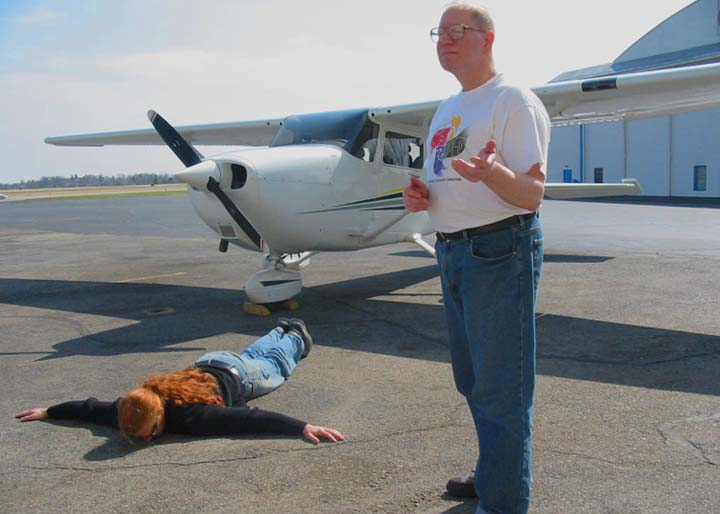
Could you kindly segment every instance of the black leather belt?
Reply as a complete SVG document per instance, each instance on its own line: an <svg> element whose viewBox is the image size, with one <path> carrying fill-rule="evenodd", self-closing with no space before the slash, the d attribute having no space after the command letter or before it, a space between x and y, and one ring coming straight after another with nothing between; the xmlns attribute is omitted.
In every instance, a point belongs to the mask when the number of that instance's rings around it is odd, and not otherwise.
<svg viewBox="0 0 720 514"><path fill-rule="evenodd" d="M222 369L227 371L239 377L239 373L236 368L224 362L216 360L209 360L211 361L196 362L195 365L199 369L211 367L212 368Z"/></svg>
<svg viewBox="0 0 720 514"><path fill-rule="evenodd" d="M475 236L488 233L499 230L508 228L521 226L522 222L527 223L531 222L536 215L536 211L528 214L514 216L503 219L493 223L478 227L472 228L450 233L436 232L437 238L444 241L464 239L469 239Z"/></svg>

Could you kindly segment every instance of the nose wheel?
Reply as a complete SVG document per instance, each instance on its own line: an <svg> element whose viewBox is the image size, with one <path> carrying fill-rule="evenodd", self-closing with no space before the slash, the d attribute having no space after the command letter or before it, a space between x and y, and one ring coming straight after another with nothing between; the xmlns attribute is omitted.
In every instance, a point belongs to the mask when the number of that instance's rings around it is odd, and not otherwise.
<svg viewBox="0 0 720 514"><path fill-rule="evenodd" d="M274 311L288 310L293 311L299 309L299 303L293 299L302 290L302 280L299 272L293 271L271 269L258 272L248 279L245 285L246 301L243 305L243 311L249 314L259 316L268 316Z"/></svg>

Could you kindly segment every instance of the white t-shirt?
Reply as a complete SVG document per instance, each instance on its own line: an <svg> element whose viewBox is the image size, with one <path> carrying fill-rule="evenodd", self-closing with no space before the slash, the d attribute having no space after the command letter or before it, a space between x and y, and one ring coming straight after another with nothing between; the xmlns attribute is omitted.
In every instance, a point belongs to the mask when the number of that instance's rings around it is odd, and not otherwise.
<svg viewBox="0 0 720 514"><path fill-rule="evenodd" d="M526 173L535 163L540 163L542 172L546 169L550 131L550 121L544 105L530 89L506 85L502 75L498 75L474 90L464 91L445 100L438 108L431 123L426 148L425 177L430 193L429 215L435 231L454 232L491 223L511 216L531 212L525 209L507 203L482 182L473 183L457 174L450 163L453 158L460 158L470 162L470 157L479 153L491 138L496 140L496 160L516 173Z"/></svg>

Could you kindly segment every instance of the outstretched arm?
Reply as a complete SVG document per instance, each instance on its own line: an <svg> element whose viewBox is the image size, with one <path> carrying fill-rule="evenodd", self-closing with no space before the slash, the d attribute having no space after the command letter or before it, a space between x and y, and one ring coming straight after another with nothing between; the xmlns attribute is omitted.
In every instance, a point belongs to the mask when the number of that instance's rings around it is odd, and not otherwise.
<svg viewBox="0 0 720 514"><path fill-rule="evenodd" d="M67 419L83 421L100 424L117 428L117 402L101 401L94 398L89 398L85 400L77 400L65 402L46 408L36 408L25 410L14 416L22 422L46 419Z"/></svg>
<svg viewBox="0 0 720 514"><path fill-rule="evenodd" d="M26 410L20 412L15 415L15 418L20 420L21 422L25 422L44 419L48 417L47 408L34 408Z"/></svg>
<svg viewBox="0 0 720 514"><path fill-rule="evenodd" d="M246 406L236 407L224 407L215 405L196 404L177 407L169 406L166 411L166 428L173 432L198 435L262 434L266 433L290 435L297 436L301 435L309 441L317 444L322 439L334 442L344 440L344 436L339 432L331 428L315 426L287 415L261 409Z"/></svg>

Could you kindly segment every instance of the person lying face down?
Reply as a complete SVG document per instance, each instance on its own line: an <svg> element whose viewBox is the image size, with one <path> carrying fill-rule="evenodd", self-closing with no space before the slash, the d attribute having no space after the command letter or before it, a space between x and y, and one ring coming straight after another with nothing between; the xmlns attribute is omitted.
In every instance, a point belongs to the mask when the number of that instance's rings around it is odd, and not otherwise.
<svg viewBox="0 0 720 514"><path fill-rule="evenodd" d="M283 414L249 407L247 401L275 390L289 378L299 361L308 355L312 346L312 338L302 320L280 318L279 325L239 354L232 351L218 351L205 354L187 368L165 375L155 375L148 377L136 388L114 401L101 401L94 398L64 402L47 408L34 408L22 411L14 416L22 422L45 419L74 419L118 428L132 443L148 443L165 433L197 435L267 434L300 435L315 445L323 439L335 443L346 438L338 431L329 427L316 426Z"/></svg>

